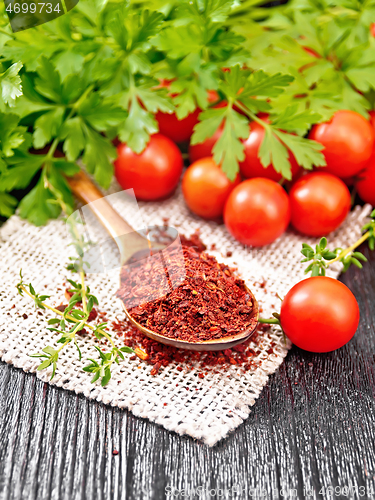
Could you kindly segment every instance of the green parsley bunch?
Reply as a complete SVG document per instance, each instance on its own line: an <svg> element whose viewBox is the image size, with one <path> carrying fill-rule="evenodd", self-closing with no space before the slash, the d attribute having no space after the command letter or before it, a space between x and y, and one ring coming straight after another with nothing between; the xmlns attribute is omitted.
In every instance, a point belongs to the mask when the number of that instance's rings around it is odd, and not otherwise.
<svg viewBox="0 0 375 500"><path fill-rule="evenodd" d="M249 64L253 69L261 68L268 72L280 71L291 75L295 78L292 83L274 103L272 112L277 115L291 104L297 105L299 110L312 109L328 120L337 109L350 109L368 117L367 111L374 107L375 69L375 39L371 31L371 26L375 18L375 0L291 0L285 5L262 12L268 17L257 24L253 30L247 30L247 24L252 18L251 10L244 12L240 18L236 18L236 24L232 29L246 38L244 45L251 54Z"/></svg>
<svg viewBox="0 0 375 500"><path fill-rule="evenodd" d="M332 1L322 0L317 7L307 0L293 0L288 7L262 10L260 1L216 0L142 0L138 1L82 0L69 14L36 28L12 34L3 10L0 15L0 214L10 216L17 203L9 192L33 185L32 190L20 201L19 214L39 226L59 215L62 206L53 202L59 196L69 208L74 203L66 178L78 171L77 159L104 189L110 185L116 151L112 141L116 136L139 154L146 146L150 136L159 130L155 115L159 111L176 114L180 120L198 108L202 110L192 138L193 145L202 142L220 128L223 132L213 151L215 160L230 179L234 178L244 157L243 139L249 135L249 120L258 121L265 129L265 135L259 154L264 167L270 164L288 180L292 176L288 149L305 169L325 165L321 145L304 137L312 125L326 119L339 107L365 112L370 109L375 67L373 41L364 29L374 2L345 1L345 7L340 8ZM208 100L207 90L217 90L223 107L213 107ZM303 49L305 44L322 56L315 59ZM171 82L169 91L159 84L164 78ZM269 121L260 120L259 113L268 113Z"/></svg>

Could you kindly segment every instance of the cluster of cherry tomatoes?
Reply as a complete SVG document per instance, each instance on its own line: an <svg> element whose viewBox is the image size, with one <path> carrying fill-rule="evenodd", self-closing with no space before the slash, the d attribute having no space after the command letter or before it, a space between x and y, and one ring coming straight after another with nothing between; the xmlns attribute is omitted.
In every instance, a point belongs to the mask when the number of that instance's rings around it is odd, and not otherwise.
<svg viewBox="0 0 375 500"><path fill-rule="evenodd" d="M362 200L375 206L375 112L370 112L370 121L352 111L343 110L335 113L330 122L314 125L308 137L323 144L327 165L309 174L300 167L291 153L289 157L292 168L292 181L284 183L272 165L264 169L257 155L264 135L264 128L257 122L249 123L249 137L244 141L245 159L240 165L240 172L234 181L229 180L212 158L212 148L222 133L220 129L202 144L190 145L189 150L190 165L183 175L182 188L185 201L192 212L205 219L223 219L228 230L236 239L246 245L261 246L273 242L291 225L301 233L316 237L325 235L339 227L350 211L351 197L348 187L354 185ZM351 339L357 328L359 320L359 309L354 295L344 284L327 277L313 277L296 284L284 298L280 314L280 322L284 331L293 343L306 350L316 352L327 352L341 347ZM181 121L173 114L157 113L160 132L152 137L146 149L138 156L125 144L118 145L118 157L115 163L116 178L124 189L133 188L137 199L154 200L165 198L175 190L183 171L183 157L176 143L189 140L201 110L197 110Z"/></svg>
<svg viewBox="0 0 375 500"><path fill-rule="evenodd" d="M184 174L182 184L184 198L191 211L205 219L223 219L230 233L243 244L254 246L266 245L276 240L290 225L303 234L316 237L325 235L338 228L345 219L351 207L351 197L348 187L354 184L359 195L366 202L375 206L375 112L371 112L370 121L353 111L341 110L336 112L330 122L314 125L308 137L322 143L327 165L309 174L300 167L291 153L289 158L292 166L292 181L281 186L282 176L271 166L264 168L257 155L265 132L261 124L254 122L249 123L249 137L244 141L245 159L240 165L240 172L233 182L229 180L212 158L212 149L221 134L221 129L203 143L189 146L190 165ZM157 113L156 118L159 123L160 133L153 135L145 150L140 154L136 154L125 144L118 144L118 157L115 163L116 178L124 189L133 188L137 198L141 200L156 200L164 198L172 193L178 184L183 170L183 157L176 143L189 140L199 116L200 109L179 121L175 114ZM215 92L209 97L215 100ZM263 120L268 121L268 116L263 116Z"/></svg>

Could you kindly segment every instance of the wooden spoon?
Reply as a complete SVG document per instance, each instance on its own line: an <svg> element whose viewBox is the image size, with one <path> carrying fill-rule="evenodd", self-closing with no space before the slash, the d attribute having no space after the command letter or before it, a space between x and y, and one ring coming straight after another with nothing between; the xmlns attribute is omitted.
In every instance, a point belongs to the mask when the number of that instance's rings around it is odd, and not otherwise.
<svg viewBox="0 0 375 500"><path fill-rule="evenodd" d="M130 261L139 260L140 255L150 255L150 240L137 232L123 219L86 175L82 171L68 180L74 194L83 202L89 204L89 207L116 243L120 254L120 266L126 266ZM147 336L156 341L179 348L200 351L215 351L228 349L248 339L254 332L258 324L259 312L258 304L252 292L246 287L253 304L251 323L248 329L237 334L216 339L199 342L189 342L170 338L146 328L133 319L122 301L122 306L127 317L131 323ZM152 252L164 250L167 246L152 242Z"/></svg>

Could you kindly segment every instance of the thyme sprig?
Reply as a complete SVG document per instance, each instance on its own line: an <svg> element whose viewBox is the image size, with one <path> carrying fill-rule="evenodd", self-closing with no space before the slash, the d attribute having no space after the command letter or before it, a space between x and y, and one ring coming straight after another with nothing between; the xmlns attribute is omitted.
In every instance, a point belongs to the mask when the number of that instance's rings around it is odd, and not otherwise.
<svg viewBox="0 0 375 500"><path fill-rule="evenodd" d="M360 252L356 251L356 248L368 240L369 249L373 251L375 248L375 209L370 216L370 220L362 229L363 235L354 244L345 249L337 248L330 250L327 247L327 240L324 236L313 250L309 244L303 243L301 252L304 257L301 261L302 263L311 262L305 270L305 275L311 272L311 276L325 276L327 268L334 263L339 262L343 263L343 272L346 272L352 264L359 268L363 267L362 262L367 262L367 258Z"/></svg>
<svg viewBox="0 0 375 500"><path fill-rule="evenodd" d="M21 296L25 293L30 297L33 298L36 306L42 309L48 309L61 317L48 319L48 325L54 325L58 324L60 328L48 327L49 330L59 333L61 336L57 341L58 344L62 344L57 350L51 346L46 346L41 352L30 355L30 357L41 358L41 363L38 367L39 371L47 368L52 365L53 369L51 379L55 376L57 362L60 352L69 344L73 342L78 352L79 361L83 357L77 342L77 334L85 328L90 328L93 332L94 336L100 340L105 338L111 343L112 349L107 353L103 352L98 346L94 346L99 353L100 358L99 363L89 358L90 364L82 370L95 374L91 382L96 382L100 377L102 386L107 384L111 377L111 365L115 362L118 364L120 360L124 359L123 353L136 353L130 347L126 346L119 348L115 345L111 336L107 329L107 323L101 323L97 325L92 325L88 322L88 318L93 307L94 303L98 303L97 298L91 295L87 286L86 293L89 297L87 304L87 313L79 309L74 309L75 304L79 302L78 292L72 296L65 310L61 311L43 302L50 296L37 294L31 284L25 286L21 270L20 274L21 280L16 286ZM67 324L73 325L69 328Z"/></svg>
<svg viewBox="0 0 375 500"><path fill-rule="evenodd" d="M25 294L32 298L37 308L48 309L60 317L48 319L49 330L60 335L57 344L62 344L57 348L47 345L41 352L29 355L32 357L39 358L41 362L37 369L40 371L52 366L52 380L55 375L60 352L69 344L74 344L78 352L78 359L82 360L82 354L77 341L77 334L86 328L91 329L98 340L107 339L111 345L110 352L104 352L100 347L93 345L99 354L99 361L88 358L91 363L82 369L93 374L92 381L93 383L100 379L102 387L106 385L111 377L111 368L114 363L118 364L120 360L124 360L124 353L136 353L129 346L117 347L114 342L108 330L106 321L94 326L89 323L90 315L95 305L99 304L97 297L91 293L90 287L86 285L84 267L87 263L83 260L84 254L90 243L86 241L83 235L78 231L77 222L74 217L68 217L67 222L72 238L72 242L78 257L69 257L70 263L67 269L78 272L80 279L80 283L68 278L71 288L67 290L72 294L67 307L62 311L44 302L51 296L37 294L32 284L25 284L21 269L20 274L20 281L16 286L21 297ZM61 198L56 196L57 201L60 202L61 208L67 213L71 212ZM82 304L82 309L78 308L77 304Z"/></svg>
<svg viewBox="0 0 375 500"><path fill-rule="evenodd" d="M103 386L107 384L111 377L111 366L113 362L119 363L119 359L124 360L124 357L123 353L134 353L133 349L127 346L121 347L122 348L113 347L109 353L102 352L97 346L94 346L99 353L100 357L100 363L90 358L91 364L82 369L86 372L93 373L94 375L92 379L93 383L97 381L100 377L102 379L101 383Z"/></svg>

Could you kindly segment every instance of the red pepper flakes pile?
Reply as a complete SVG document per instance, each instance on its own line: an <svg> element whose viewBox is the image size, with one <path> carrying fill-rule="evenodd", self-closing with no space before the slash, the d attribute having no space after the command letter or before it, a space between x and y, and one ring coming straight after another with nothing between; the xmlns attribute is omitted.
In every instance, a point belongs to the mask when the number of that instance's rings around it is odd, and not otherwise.
<svg viewBox="0 0 375 500"><path fill-rule="evenodd" d="M177 370L182 371L188 369L192 369L198 363L200 368L199 377L204 379L204 375L211 371L218 373L215 369L236 365L241 368L244 372L254 369L260 365L261 361L253 359L260 353L260 347L258 347L262 339L262 333L270 327L267 325L259 325L252 336L247 341L232 348L222 351L216 351L200 352L180 349L157 342L147 337L132 325L125 318L124 321L116 321L112 322L112 327L116 334L123 339L125 345L133 348L139 358L152 365L151 375L155 375L159 372L160 368L165 367L171 364L177 364ZM274 346L271 346L267 353L272 354ZM137 356L133 356L131 359L135 360ZM256 345L250 347L251 343Z"/></svg>
<svg viewBox="0 0 375 500"><path fill-rule="evenodd" d="M254 328L255 322L252 298L242 279L238 278L230 267L217 261L214 257L204 252L202 246L197 247L182 245L183 257L173 260L173 256L169 259L174 272L184 268L186 273L184 281L172 289L167 287L162 297L155 300L149 300L148 296L155 297L160 290L160 276L168 270L157 261L154 265L151 258L145 263L129 269L125 267L121 272L121 286L116 296L124 300L129 313L141 325L165 337L190 342L199 342L226 337ZM127 307L127 303L133 304L132 298L144 293L144 302L134 307ZM196 233L193 242L198 244Z"/></svg>
<svg viewBox="0 0 375 500"><path fill-rule="evenodd" d="M259 324L251 337L246 341L232 348L221 351L204 351L200 352L175 348L155 341L147 337L129 322L124 315L124 319L111 322L112 329L123 342L123 344L133 348L136 353L130 359L134 360L138 358L153 366L150 375L156 375L161 368L173 364L177 364L177 370L182 371L191 369L198 364L200 371L198 375L201 379L210 371L216 373L223 373L224 368L234 364L244 372L255 369L261 365L261 361L253 359L259 354L261 348L262 334L269 329L269 325ZM99 323L108 320L107 313L93 309L93 316L88 319ZM82 329L78 334L85 337L92 334L91 330ZM275 346L272 342L267 354L272 354ZM59 305L57 309L64 310L67 305ZM108 340L102 339L103 344L108 344Z"/></svg>
<svg viewBox="0 0 375 500"><path fill-rule="evenodd" d="M251 337L246 341L230 349L222 351L205 351L201 352L179 349L155 341L147 337L136 328L124 317L124 319L111 322L112 329L125 345L133 348L136 354L131 357L132 360L140 359L153 366L150 375L156 375L162 367L177 364L177 370L183 372L198 366L199 371L198 375L201 379L210 372L223 373L228 366L235 365L244 372L255 369L261 365L261 361L255 359L261 350L262 335L271 326L259 324ZM195 232L190 238L180 235L181 243L186 247L192 247L198 252L203 252L206 248L199 238L199 232ZM98 322L107 321L107 312L98 312L93 308L93 317L89 318ZM267 354L272 354L275 344L272 342ZM92 333L85 330L78 333L85 336ZM109 342L103 340L105 344ZM59 306L64 308L67 306Z"/></svg>
<svg viewBox="0 0 375 500"><path fill-rule="evenodd" d="M151 375L156 375L161 368L173 364L177 364L177 370L182 371L192 368L198 364L200 368L199 377L203 378L210 370L218 374L217 368L222 374L222 369L231 365L236 365L245 372L260 366L261 361L253 359L259 354L263 332L271 328L267 325L259 325L251 337L247 341L232 348L221 351L209 351L201 352L179 349L159 343L147 337L126 320L112 322L112 326L117 335L122 337L125 344L133 348L139 358L152 365ZM207 248L200 239L198 231L189 237L180 234L180 239L184 248L191 247L199 254L204 252ZM221 265L220 271L227 271L226 278L228 276L228 267ZM272 354L274 346L273 343L267 353ZM212 261L216 263L216 259L206 254ZM229 274L232 278L232 268ZM166 225L169 220L164 220ZM231 251L226 253L231 255Z"/></svg>

